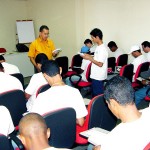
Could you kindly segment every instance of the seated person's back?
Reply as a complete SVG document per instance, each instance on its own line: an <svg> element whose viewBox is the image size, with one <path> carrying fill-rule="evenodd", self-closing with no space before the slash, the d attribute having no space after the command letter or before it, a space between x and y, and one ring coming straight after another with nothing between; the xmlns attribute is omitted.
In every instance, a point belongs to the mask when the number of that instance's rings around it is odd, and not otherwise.
<svg viewBox="0 0 150 150"><path fill-rule="evenodd" d="M27 106L27 110L30 111L34 102L35 98L36 100L36 95L37 91L39 88L40 87L45 84L47 84L47 82L44 77L42 73L43 72L38 72L40 73L37 73L32 76L30 81L26 89L25 90L25 95L27 100L28 98L28 101L26 105ZM47 57L45 54L41 53L37 55L35 59L36 64L39 71L41 71L41 67L43 62L49 59Z"/></svg>
<svg viewBox="0 0 150 150"><path fill-rule="evenodd" d="M45 78L48 82L50 84L51 88L44 92L38 95L38 96L32 108L31 112L36 112L40 114L43 114L50 111L58 109L67 107L71 107L75 109L76 112L77 124L82 125L83 125L84 121L84 117L87 115L87 111L82 97L80 93L77 89L71 87L64 84L60 75L61 74L60 69L57 63L56 62L51 60L46 62L42 65L42 72Z"/></svg>
<svg viewBox="0 0 150 150"><path fill-rule="evenodd" d="M8 74L11 74L20 73L19 68L16 66L12 64L6 62L4 57L1 55L0 56L0 64L1 62L4 68L4 72Z"/></svg>
<svg viewBox="0 0 150 150"><path fill-rule="evenodd" d="M5 73L4 74L4 69L2 64L0 62L0 93L6 92L6 91L18 89L23 91L23 88L21 83L17 78Z"/></svg>
<svg viewBox="0 0 150 150"><path fill-rule="evenodd" d="M6 136L9 136L7 135L13 132L15 128L14 127L10 113L6 107L2 106L0 106L0 134L2 134Z"/></svg>

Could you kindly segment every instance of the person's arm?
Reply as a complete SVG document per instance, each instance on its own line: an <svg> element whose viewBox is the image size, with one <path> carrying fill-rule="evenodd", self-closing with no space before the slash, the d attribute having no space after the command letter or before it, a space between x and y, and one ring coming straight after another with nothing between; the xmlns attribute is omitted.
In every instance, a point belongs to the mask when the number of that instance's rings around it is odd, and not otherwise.
<svg viewBox="0 0 150 150"><path fill-rule="evenodd" d="M99 144L98 146L94 146L93 149L94 150L100 150L101 148L101 146Z"/></svg>
<svg viewBox="0 0 150 150"><path fill-rule="evenodd" d="M78 126L83 126L84 122L84 117L76 119L76 124L80 125Z"/></svg>
<svg viewBox="0 0 150 150"><path fill-rule="evenodd" d="M85 54L80 57L84 57L82 58L85 59L89 60L96 65L100 67L104 66L103 65L103 63L101 62L97 62L99 61L94 60L93 56L92 56L88 54Z"/></svg>

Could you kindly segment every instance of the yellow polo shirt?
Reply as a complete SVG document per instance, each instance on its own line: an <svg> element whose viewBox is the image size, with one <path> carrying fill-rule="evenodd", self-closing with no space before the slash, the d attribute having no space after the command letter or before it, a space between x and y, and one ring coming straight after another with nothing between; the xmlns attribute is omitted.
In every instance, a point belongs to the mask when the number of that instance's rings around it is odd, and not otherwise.
<svg viewBox="0 0 150 150"><path fill-rule="evenodd" d="M46 41L42 41L40 37L38 38L34 41L32 42L29 49L28 56L31 57L35 58L39 53L44 53L46 56L47 54L47 56L49 60L52 59L52 53L55 49L55 46L52 40L48 39Z"/></svg>

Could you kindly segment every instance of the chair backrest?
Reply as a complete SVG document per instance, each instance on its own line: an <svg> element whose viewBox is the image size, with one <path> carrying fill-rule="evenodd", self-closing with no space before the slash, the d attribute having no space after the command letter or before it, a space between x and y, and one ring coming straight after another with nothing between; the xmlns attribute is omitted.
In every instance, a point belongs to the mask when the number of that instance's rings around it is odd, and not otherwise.
<svg viewBox="0 0 150 150"><path fill-rule="evenodd" d="M78 54L77 54L73 56L71 64L71 69L75 71L76 71L76 67L75 69L74 66L79 67L81 67L82 62L83 58Z"/></svg>
<svg viewBox="0 0 150 150"><path fill-rule="evenodd" d="M138 78L140 76L141 72L147 71L149 68L149 62L143 62L145 63L141 63L138 67L135 74L134 79L135 82L137 77Z"/></svg>
<svg viewBox="0 0 150 150"><path fill-rule="evenodd" d="M90 78L91 71L91 67L92 63L91 62L88 66L86 73L86 77L87 81L88 81L92 80Z"/></svg>
<svg viewBox="0 0 150 150"><path fill-rule="evenodd" d="M116 62L116 58L114 57L109 57L108 60L108 68L112 68L112 71L115 71Z"/></svg>
<svg viewBox="0 0 150 150"><path fill-rule="evenodd" d="M2 105L6 107L9 111L11 115L14 125L15 126L17 126L18 125L21 118L22 118L22 114L26 112L27 111L26 106L26 102L24 92L20 90L11 90L13 91L8 91L0 94L0 105Z"/></svg>
<svg viewBox="0 0 150 150"><path fill-rule="evenodd" d="M68 71L68 57L66 56L61 56L63 57L58 57L54 60L58 63L59 67L62 67L62 76L64 76Z"/></svg>
<svg viewBox="0 0 150 150"><path fill-rule="evenodd" d="M120 55L117 59L116 66L123 66L127 64L128 62L128 54L124 54Z"/></svg>
<svg viewBox="0 0 150 150"><path fill-rule="evenodd" d="M47 90L51 87L49 84L45 84L45 85L40 86L36 93L36 98L38 95L39 94L46 91Z"/></svg>
<svg viewBox="0 0 150 150"><path fill-rule="evenodd" d="M48 127L51 131L51 135L49 140L49 144L52 146L59 148L72 148L73 145L75 141L76 135L76 113L74 109L72 108L62 108L64 109L57 110L43 115L43 116L45 119L46 123Z"/></svg>
<svg viewBox="0 0 150 150"><path fill-rule="evenodd" d="M24 89L24 78L22 74L20 73L16 73L14 74L10 74L13 76L17 78L21 83Z"/></svg>
<svg viewBox="0 0 150 150"><path fill-rule="evenodd" d="M97 96L92 99L88 106L88 116L86 118L86 122L88 122L88 129L90 129L94 127L99 127L104 129L110 131L116 126L117 120L117 119L112 113L109 109L104 99L103 94Z"/></svg>
<svg viewBox="0 0 150 150"><path fill-rule="evenodd" d="M132 82L133 72L133 68L134 68L133 64L127 64L129 65L125 65L121 68L120 72L120 76L123 76L129 79L130 81L131 82Z"/></svg>
<svg viewBox="0 0 150 150"><path fill-rule="evenodd" d="M13 148L9 139L7 138L9 137L4 136L6 135L0 134L0 150L13 150Z"/></svg>
<svg viewBox="0 0 150 150"><path fill-rule="evenodd" d="M5 53L6 51L6 49L4 48L0 48L0 53Z"/></svg>

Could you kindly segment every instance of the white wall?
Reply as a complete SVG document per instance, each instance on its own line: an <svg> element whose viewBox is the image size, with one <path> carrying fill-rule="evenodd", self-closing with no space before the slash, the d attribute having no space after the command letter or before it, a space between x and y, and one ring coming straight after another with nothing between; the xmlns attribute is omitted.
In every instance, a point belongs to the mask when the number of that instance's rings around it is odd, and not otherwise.
<svg viewBox="0 0 150 150"><path fill-rule="evenodd" d="M16 42L16 20L28 19L27 18L27 9L26 5L27 1L19 0L0 0L0 20L1 18L0 25L0 47L2 47L6 48L7 51L11 51L16 50L16 46L15 48Z"/></svg>

